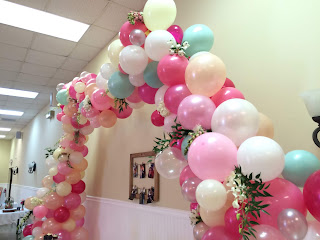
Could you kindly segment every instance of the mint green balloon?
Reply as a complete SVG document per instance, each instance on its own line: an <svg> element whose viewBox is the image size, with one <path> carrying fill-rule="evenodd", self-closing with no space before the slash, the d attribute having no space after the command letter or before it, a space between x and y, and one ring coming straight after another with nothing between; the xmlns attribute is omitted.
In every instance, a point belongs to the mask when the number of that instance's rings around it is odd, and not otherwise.
<svg viewBox="0 0 320 240"><path fill-rule="evenodd" d="M69 94L67 89L63 89L59 91L58 90L56 97L56 98L58 102L59 103L63 105L67 105L68 104L68 100Z"/></svg>
<svg viewBox="0 0 320 240"><path fill-rule="evenodd" d="M182 43L187 40L190 45L191 46L185 50L186 54L190 57L196 53L202 51L210 51L213 45L214 41L214 36L212 31L208 26L201 24L197 24L189 27L184 33Z"/></svg>
<svg viewBox="0 0 320 240"><path fill-rule="evenodd" d="M156 61L154 61L149 63L144 71L144 79L147 84L148 85L153 88L159 88L164 85L163 84L159 79L157 72L158 62Z"/></svg>
<svg viewBox="0 0 320 240"><path fill-rule="evenodd" d="M25 237L21 240L34 240L34 237L31 235L29 235Z"/></svg>
<svg viewBox="0 0 320 240"><path fill-rule="evenodd" d="M122 74L122 73L118 71L114 73L113 73L110 78L108 82L108 88L110 92L113 96L117 98L122 99L129 97L133 92L135 88L130 82L129 79L128 75Z"/></svg>
<svg viewBox="0 0 320 240"><path fill-rule="evenodd" d="M188 160L188 155L184 153L186 148L187 148L189 139L191 139L191 136L189 135L187 136L186 136L182 142L181 147L181 151L185 159Z"/></svg>
<svg viewBox="0 0 320 240"><path fill-rule="evenodd" d="M313 154L307 151L303 150L295 150L286 154L285 159L285 166L283 171L282 174L285 179L290 181L296 185L300 187L303 187L307 179L311 174L320 169L320 162L317 157Z"/></svg>

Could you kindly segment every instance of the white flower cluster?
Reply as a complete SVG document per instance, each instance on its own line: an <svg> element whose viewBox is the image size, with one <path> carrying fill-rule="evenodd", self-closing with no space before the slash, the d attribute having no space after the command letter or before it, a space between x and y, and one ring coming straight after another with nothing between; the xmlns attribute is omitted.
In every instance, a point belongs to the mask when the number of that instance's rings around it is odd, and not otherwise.
<svg viewBox="0 0 320 240"><path fill-rule="evenodd" d="M237 176L233 170L230 175L228 177L226 186L231 188L229 189L232 189L227 191L232 193L235 199L234 200L232 204L233 208L239 209L240 207L239 203L242 204L247 198L245 194L246 189L246 185L242 184L241 183L240 179L239 179L235 177L239 177L242 175Z"/></svg>
<svg viewBox="0 0 320 240"><path fill-rule="evenodd" d="M91 108L91 104L88 102L90 102L90 98L88 94L83 101L84 105L83 103L83 108L87 111Z"/></svg>
<svg viewBox="0 0 320 240"><path fill-rule="evenodd" d="M201 218L199 214L198 209L192 209L189 217L191 222L191 225L194 226L201 220Z"/></svg>
<svg viewBox="0 0 320 240"><path fill-rule="evenodd" d="M184 44L178 44L172 40L169 41L169 42L171 45L171 49L169 51L170 55L177 54L180 56L185 56L185 50L189 47L190 47L189 43L186 41L182 43Z"/></svg>
<svg viewBox="0 0 320 240"><path fill-rule="evenodd" d="M158 105L157 110L160 114L161 116L165 117L170 115L170 111L165 107L164 101L160 101Z"/></svg>

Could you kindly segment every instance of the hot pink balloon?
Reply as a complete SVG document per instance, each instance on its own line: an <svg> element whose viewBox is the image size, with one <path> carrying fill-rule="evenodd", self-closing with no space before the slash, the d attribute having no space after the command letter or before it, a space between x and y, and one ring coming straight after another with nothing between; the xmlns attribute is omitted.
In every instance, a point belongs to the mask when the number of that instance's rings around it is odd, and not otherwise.
<svg viewBox="0 0 320 240"><path fill-rule="evenodd" d="M177 114L178 108L182 100L188 96L192 95L191 94L191 93L185 84L179 84L169 87L168 89L165 93L164 98L164 102L167 109L172 113Z"/></svg>
<svg viewBox="0 0 320 240"><path fill-rule="evenodd" d="M266 183L271 185L266 191L274 197L262 198L257 198L256 201L263 201L263 204L269 204L271 205L264 209L266 211L271 215L261 213L261 217L256 221L261 224L265 224L270 225L277 228L277 218L280 212L288 208L295 209L297 210L306 216L307 211L304 203L303 196L299 188L295 185L287 180L279 178L273 180Z"/></svg>
<svg viewBox="0 0 320 240"><path fill-rule="evenodd" d="M186 57L177 55L178 54L170 55L171 54L164 56L159 62L157 69L158 76L161 82L168 86L171 86L179 84L185 84L185 71L189 62Z"/></svg>
<svg viewBox="0 0 320 240"><path fill-rule="evenodd" d="M117 118L122 119L128 118L131 114L132 114L133 110L130 106L125 107L124 105L123 107L123 111L119 112L119 109L116 109L112 108L111 110L116 114Z"/></svg>
<svg viewBox="0 0 320 240"><path fill-rule="evenodd" d="M206 133L196 138L193 142L189 148L188 155L188 159L189 165L193 173L199 178L203 180L210 179L214 179L221 182L224 181L237 164L237 148L235 144L228 138L222 134L216 133L210 132L212 133Z"/></svg>
<svg viewBox="0 0 320 240"><path fill-rule="evenodd" d="M195 210L198 208L198 203L190 203L190 211Z"/></svg>
<svg viewBox="0 0 320 240"><path fill-rule="evenodd" d="M239 224L241 223L241 219L237 220L237 218L236 216L239 210L232 207L230 207L226 212L224 217L225 225L226 230L235 238L233 239L240 239L239 228ZM252 218L252 219L249 220L255 221L257 220Z"/></svg>
<svg viewBox="0 0 320 240"><path fill-rule="evenodd" d="M320 170L319 170L310 175L309 177L305 183L303 191L304 200L307 207L313 217L320 221L320 174Z"/></svg>
<svg viewBox="0 0 320 240"><path fill-rule="evenodd" d="M32 230L36 227L42 227L43 221L37 221L33 223L32 226ZM53 209L52 211L54 211Z"/></svg>
<svg viewBox="0 0 320 240"><path fill-rule="evenodd" d="M134 91L127 99L129 102L133 103L137 103L142 101L140 97L138 92L138 88L136 87Z"/></svg>
<svg viewBox="0 0 320 240"><path fill-rule="evenodd" d="M38 205L40 206L36 206L33 210L33 215L37 218L41 219L46 216L47 212L48 214L48 209L43 205Z"/></svg>
<svg viewBox="0 0 320 240"><path fill-rule="evenodd" d="M167 133L172 132L173 132L172 126L176 125L175 121L174 123L175 119L177 119L177 115L175 114L170 114L169 116L165 117L164 124L164 129Z"/></svg>
<svg viewBox="0 0 320 240"><path fill-rule="evenodd" d="M47 220L49 218L53 218L54 214L54 211L56 211L52 209L48 209L48 212L46 216Z"/></svg>
<svg viewBox="0 0 320 240"><path fill-rule="evenodd" d="M130 41L129 36L132 30L137 29L139 29L145 32L148 30L146 26L141 22L136 20L134 25L130 24L128 21L124 23L120 29L120 35L119 33L120 40L123 46L133 45L132 44Z"/></svg>
<svg viewBox="0 0 320 240"><path fill-rule="evenodd" d="M85 221L85 219L83 218L81 219L76 221L76 226L78 227L82 227L84 225Z"/></svg>
<svg viewBox="0 0 320 240"><path fill-rule="evenodd" d="M61 121L62 117L65 115L62 111L60 114L59 112L56 116L57 120L60 121Z"/></svg>
<svg viewBox="0 0 320 240"><path fill-rule="evenodd" d="M184 139L185 138L182 138L178 139L173 139L170 143L170 147L177 148L179 150L181 150L182 143Z"/></svg>
<svg viewBox="0 0 320 240"><path fill-rule="evenodd" d="M155 95L158 89L150 87L148 84L144 84L144 85L138 88L138 92L141 99L146 103L151 104L155 104Z"/></svg>
<svg viewBox="0 0 320 240"><path fill-rule="evenodd" d="M221 89L215 94L215 95L211 97L211 99L215 104L217 108L221 103L230 99L236 98L245 99L243 94L237 89L232 87L226 87Z"/></svg>
<svg viewBox="0 0 320 240"><path fill-rule="evenodd" d="M78 142L77 144L75 141L71 141L70 144L70 148L75 151L80 152L82 151L84 146L83 144Z"/></svg>
<svg viewBox="0 0 320 240"><path fill-rule="evenodd" d="M183 38L183 31L181 27L177 25L173 25L171 26L166 30L171 33L175 39L177 43L181 43Z"/></svg>
<svg viewBox="0 0 320 240"><path fill-rule="evenodd" d="M68 220L70 216L70 212L69 209L68 209L64 207L59 207L61 208L57 208L54 212L54 218L57 222L62 223Z"/></svg>
<svg viewBox="0 0 320 240"><path fill-rule="evenodd" d="M180 174L179 181L181 187L182 185L186 180L190 178L194 178L197 177L192 171L189 166L188 164L181 172Z"/></svg>
<svg viewBox="0 0 320 240"><path fill-rule="evenodd" d="M77 99L76 96L77 92L76 92L74 87L72 84L69 88L69 94L71 98L76 99Z"/></svg>
<svg viewBox="0 0 320 240"><path fill-rule="evenodd" d="M110 108L111 106L110 102L111 98L107 95L106 90L102 89L98 89L94 91L91 96L91 102L94 108L98 110L106 110Z"/></svg>
<svg viewBox="0 0 320 240"><path fill-rule="evenodd" d="M25 226L23 230L23 236L25 237L31 235L32 235L32 224L29 224Z"/></svg>
<svg viewBox="0 0 320 240"><path fill-rule="evenodd" d="M234 240L230 234L226 231L225 227L221 226L217 226L217 227L210 228L203 236L201 240Z"/></svg>
<svg viewBox="0 0 320 240"><path fill-rule="evenodd" d="M183 127L187 129L193 129L197 125L201 125L205 129L211 129L211 121L214 110L215 111L216 107L210 98L200 95L190 95L182 100L179 106L177 115L180 122Z"/></svg>
<svg viewBox="0 0 320 240"><path fill-rule="evenodd" d="M72 186L72 193L81 194L85 189L86 185L84 181L80 180L78 183L70 185Z"/></svg>
<svg viewBox="0 0 320 240"><path fill-rule="evenodd" d="M72 172L72 168L70 168L68 164L65 162L60 162L57 166L58 172L63 175L67 175L71 173Z"/></svg>
<svg viewBox="0 0 320 240"><path fill-rule="evenodd" d="M54 177L53 175L53 180L55 183L59 183L65 181L65 176L61 174L58 172Z"/></svg>
<svg viewBox="0 0 320 240"><path fill-rule="evenodd" d="M59 230L59 231L55 233L58 235L58 239L61 240L59 239L64 240L71 240L71 236L69 232L65 230L61 230L63 229Z"/></svg>
<svg viewBox="0 0 320 240"><path fill-rule="evenodd" d="M160 111L159 113L156 109L152 114L151 116L151 120L152 124L158 127L163 126L164 124L164 118L165 117L161 116Z"/></svg>
<svg viewBox="0 0 320 240"><path fill-rule="evenodd" d="M226 78L225 82L222 88L227 87L231 87L235 88L235 84L228 78Z"/></svg>
<svg viewBox="0 0 320 240"><path fill-rule="evenodd" d="M81 103L85 98L85 94L83 93L77 93L77 97L76 95L77 98L79 103Z"/></svg>
<svg viewBox="0 0 320 240"><path fill-rule="evenodd" d="M88 149L87 146L84 145L84 147L82 151L81 152L84 157L86 157L88 153Z"/></svg>
<svg viewBox="0 0 320 240"><path fill-rule="evenodd" d="M81 198L79 194L73 193L71 193L65 197L64 200L64 206L70 210L76 209L81 203Z"/></svg>

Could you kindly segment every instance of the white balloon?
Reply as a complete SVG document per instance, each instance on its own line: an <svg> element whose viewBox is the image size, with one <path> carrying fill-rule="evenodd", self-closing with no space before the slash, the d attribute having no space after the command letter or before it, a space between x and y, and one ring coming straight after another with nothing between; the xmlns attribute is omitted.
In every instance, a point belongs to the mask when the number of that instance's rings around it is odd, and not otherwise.
<svg viewBox="0 0 320 240"><path fill-rule="evenodd" d="M129 107L131 107L133 109L138 109L142 108L145 104L143 101L137 102L139 103L134 103L130 102L127 100L126 100L129 105Z"/></svg>
<svg viewBox="0 0 320 240"><path fill-rule="evenodd" d="M155 61L160 61L165 55L169 54L169 51L171 47L170 39L171 40L176 44L176 41L172 34L165 30L157 30L152 32L151 32L146 39L145 44L145 50L148 57Z"/></svg>
<svg viewBox="0 0 320 240"><path fill-rule="evenodd" d="M80 78L82 78L86 76L89 72L85 71L80 74Z"/></svg>
<svg viewBox="0 0 320 240"><path fill-rule="evenodd" d="M142 72L141 74L133 75L129 75L129 80L132 85L136 87L139 87L144 85L145 83L144 79L144 75Z"/></svg>
<svg viewBox="0 0 320 240"><path fill-rule="evenodd" d="M208 179L203 181L198 185L196 192L196 198L199 205L204 208L211 211L216 211L222 208L225 204L227 200L227 193L225 188L222 183L216 180Z"/></svg>
<svg viewBox="0 0 320 240"><path fill-rule="evenodd" d="M111 63L106 63L102 65L100 69L101 76L105 79L107 79L108 80L111 76L113 73L117 71L113 66Z"/></svg>
<svg viewBox="0 0 320 240"><path fill-rule="evenodd" d="M158 89L155 95L155 103L157 107L161 101L164 101L164 97L165 93L169 87L165 85L164 85Z"/></svg>
<svg viewBox="0 0 320 240"><path fill-rule="evenodd" d="M264 182L272 180L279 176L282 172L284 168L285 160L285 155L282 148L278 143L271 139L266 137L260 136L255 136L244 141L241 145L238 150L237 157L237 163L241 166L243 174L248 174L253 173L254 177L255 176L261 173L261 178Z"/></svg>
<svg viewBox="0 0 320 240"><path fill-rule="evenodd" d="M96 78L96 84L99 89L106 89L104 90L108 89L108 80L104 78L103 77L101 73L98 73L97 77Z"/></svg>
<svg viewBox="0 0 320 240"><path fill-rule="evenodd" d="M118 68L119 60L119 55L122 49L124 48L120 40L121 39L115 39L108 47L108 56L110 61L114 68Z"/></svg>
<svg viewBox="0 0 320 240"><path fill-rule="evenodd" d="M309 221L308 224L308 231L306 235L303 240L320 240L320 223L317 221Z"/></svg>
<svg viewBox="0 0 320 240"><path fill-rule="evenodd" d="M47 157L46 160L46 165L49 170L51 168L57 166L58 162L54 159L52 155L51 155Z"/></svg>
<svg viewBox="0 0 320 240"><path fill-rule="evenodd" d="M120 53L119 57L120 65L124 72L129 73L127 74L135 75L143 73L148 64L148 57L144 49L139 46L133 45L129 45L124 48Z"/></svg>
<svg viewBox="0 0 320 240"><path fill-rule="evenodd" d="M174 154L171 149L171 147L165 149L162 153L158 154L155 160L155 165L157 170L162 177L169 179L174 179L179 177L181 172L183 168L187 166L187 162L185 161L179 160Z"/></svg>
<svg viewBox="0 0 320 240"><path fill-rule="evenodd" d="M35 237L40 236L43 232L41 227L35 227L32 231L32 235Z"/></svg>
<svg viewBox="0 0 320 240"><path fill-rule="evenodd" d="M36 194L38 198L42 198L51 190L49 188L43 187L39 189L38 189L36 193Z"/></svg>
<svg viewBox="0 0 320 240"><path fill-rule="evenodd" d="M213 114L211 123L212 131L223 134L229 138L234 142L236 146L240 146L242 142L251 137L255 136L259 128L259 113L252 103L242 99L230 99L220 104L214 112Z"/></svg>

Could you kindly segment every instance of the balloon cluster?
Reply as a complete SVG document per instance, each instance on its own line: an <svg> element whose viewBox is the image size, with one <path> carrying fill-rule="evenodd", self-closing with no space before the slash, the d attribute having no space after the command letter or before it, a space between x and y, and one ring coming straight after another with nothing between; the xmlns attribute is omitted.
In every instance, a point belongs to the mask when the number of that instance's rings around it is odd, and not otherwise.
<svg viewBox="0 0 320 240"><path fill-rule="evenodd" d="M37 193L37 197L26 199L26 207L32 210L37 220L33 225L32 235L37 239L43 239L43 235L49 233L58 234L61 239L69 239L82 240L89 239L88 232L82 227L84 223L85 208L82 204L85 199L85 183L81 180L88 163L84 157L89 153L85 144L93 130L101 126L107 128L113 127L118 119L128 118L134 110L140 108L145 104L155 104L156 109L151 115L151 123L158 127L163 127L165 132L175 136L169 144L161 149L155 160L156 167L161 176L170 179L179 178L183 197L190 202L190 208L203 220L194 225L194 236L196 240L239 239L239 230L238 205L227 184L226 180L232 173L236 166L240 165L245 175L253 174L261 176L262 181L270 185L269 192L272 196L265 201L269 205L265 210L271 215L263 214L256 220L260 225L255 227L256 239L295 239L320 235L320 227L318 223L309 223L309 229L305 220L306 206L313 216L320 220L320 171L314 172L320 168L319 160L310 153L301 151L290 153L286 156L279 144L272 140L274 134L272 121L247 100L230 79L226 78L226 66L220 58L209 52L213 46L214 36L210 28L202 24L193 25L184 31L177 25L173 25L176 15L176 7L173 0L148 0L142 13L129 13L128 21L123 24L120 30L119 39L114 41L109 45L108 52L109 63L102 64L98 75L85 72L67 84L58 84L56 96L62 110L56 118L63 123L64 134L60 141L60 146L46 161L50 174L43 179L43 187ZM303 196L297 186L305 186ZM277 178L282 174L286 179Z"/></svg>

